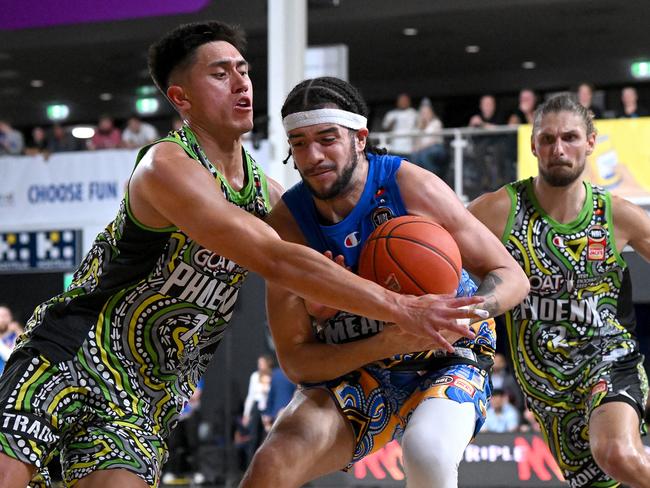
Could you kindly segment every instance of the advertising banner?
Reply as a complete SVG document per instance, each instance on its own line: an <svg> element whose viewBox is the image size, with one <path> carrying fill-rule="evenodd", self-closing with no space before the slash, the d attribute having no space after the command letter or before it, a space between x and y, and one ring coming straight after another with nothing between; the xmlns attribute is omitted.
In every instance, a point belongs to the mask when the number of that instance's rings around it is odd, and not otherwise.
<svg viewBox="0 0 650 488"><path fill-rule="evenodd" d="M586 179L636 203L643 204L650 204L650 117L634 119L595 120L595 126L598 133L594 152L587 160L585 170ZM532 125L521 125L518 130L518 179L537 175L537 161L531 151L531 137Z"/></svg>
<svg viewBox="0 0 650 488"><path fill-rule="evenodd" d="M515 487L544 488L560 488L568 486L564 481L560 470L540 433L480 433L466 448L459 467L459 488L494 488ZM401 448L397 441L393 441L379 451L355 464L348 473L340 472L321 478L313 484L319 487L361 487L402 488L406 485ZM648 439L644 437L644 442L648 445Z"/></svg>
<svg viewBox="0 0 650 488"><path fill-rule="evenodd" d="M0 163L0 231L29 231L54 228L103 228L115 218L127 184L135 165L137 150L122 149L60 153L52 154L47 160L41 156L3 156ZM246 146L252 156L264 169L269 159L268 141L263 141L257 148L247 141Z"/></svg>
<svg viewBox="0 0 650 488"><path fill-rule="evenodd" d="M124 150L106 150L89 152L55 153L47 159L40 156L3 157L0 166L0 230L35 230L53 228L79 228L89 224L105 225L115 217L128 180L133 169L137 152Z"/></svg>
<svg viewBox="0 0 650 488"><path fill-rule="evenodd" d="M65 271L73 269L79 263L81 251L81 234L79 230L66 229L64 230L55 230L28 232L24 231L16 232L0 232L0 273L9 273L37 271Z"/></svg>

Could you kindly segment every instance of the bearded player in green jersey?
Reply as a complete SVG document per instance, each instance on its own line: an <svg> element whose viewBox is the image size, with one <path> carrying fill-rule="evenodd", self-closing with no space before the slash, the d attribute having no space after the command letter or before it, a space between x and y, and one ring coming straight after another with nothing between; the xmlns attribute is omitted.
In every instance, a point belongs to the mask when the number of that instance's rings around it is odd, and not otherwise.
<svg viewBox="0 0 650 488"><path fill-rule="evenodd" d="M538 420L548 444L571 487L612 487L622 483L637 488L650 486L650 458L641 442L642 414L648 394L648 384L634 331L635 325L629 271L621 255L622 248L629 245L645 258L650 260L650 219L643 209L581 179L586 159L594 150L596 135L591 113L568 95L558 95L545 102L536 112L531 143L532 151L538 160L539 176L509 184L493 193L482 196L470 205L470 210L498 236L529 277L531 292L523 303L506 314L506 322L516 377L526 396L528 405Z"/></svg>
<svg viewBox="0 0 650 488"><path fill-rule="evenodd" d="M394 294L351 273L307 247L282 241L263 219L282 191L278 184L269 180L242 147L240 137L252 128L252 87L243 53L244 39L242 31L217 21L180 26L151 47L149 63L153 80L186 122L182 128L140 151L127 193L115 220L99 235L74 276L73 284L65 293L37 307L0 381L0 488L24 488L35 473L60 449L65 484L85 488L157 486L166 454L165 440L212 356L230 320L241 283L249 269L307 299L380 320L392 322L434 344L453 350L439 331L446 329L471 337L469 328L456 320L482 316L473 308L482 299L441 296L410 297Z"/></svg>

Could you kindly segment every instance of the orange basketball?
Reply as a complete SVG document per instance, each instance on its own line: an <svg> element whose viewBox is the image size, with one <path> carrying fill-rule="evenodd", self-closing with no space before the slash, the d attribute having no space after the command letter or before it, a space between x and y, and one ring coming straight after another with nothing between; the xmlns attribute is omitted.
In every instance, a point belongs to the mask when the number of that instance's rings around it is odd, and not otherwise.
<svg viewBox="0 0 650 488"><path fill-rule="evenodd" d="M389 220L375 229L365 243L360 256L358 269L359 275L398 293L415 295L452 293L456 291L461 275L462 262L459 249L452 236L441 225L421 217L407 215Z"/></svg>

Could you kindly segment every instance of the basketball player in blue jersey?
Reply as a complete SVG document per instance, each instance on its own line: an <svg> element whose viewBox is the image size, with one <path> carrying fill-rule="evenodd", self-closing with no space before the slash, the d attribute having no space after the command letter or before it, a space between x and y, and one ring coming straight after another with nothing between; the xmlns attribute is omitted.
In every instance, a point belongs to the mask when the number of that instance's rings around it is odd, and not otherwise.
<svg viewBox="0 0 650 488"><path fill-rule="evenodd" d="M409 488L457 487L457 468L467 444L483 423L489 391L488 375L495 346L494 320L488 319L473 323L476 338L458 340L452 353L435 350L431 343L379 321L305 301L287 290L269 283L267 302L269 319L280 363L291 380L302 385L261 446L242 482L242 487L297 487L324 474L347 467L402 435L405 468ZM385 155L367 146L367 108L358 91L344 80L327 77L304 81L291 91L281 111L295 163L303 181L285 193L268 220L285 240L306 244L333 257L340 264L356 269L359 253L366 239L376 226L393 217L408 214L422 215L443 225L457 241L466 267L483 280L477 293L486 299L481 306L494 316L521 302L529 288L525 276L494 236L467 211L451 189L436 176L396 156ZM471 294L477 291L474 284L464 272L458 293ZM353 294L349 300L363 300Z"/></svg>
<svg viewBox="0 0 650 488"><path fill-rule="evenodd" d="M472 202L469 208L497 236L529 277L530 293L522 303L508 312L505 319L516 378L570 487L616 487L621 483L636 488L650 488L650 456L644 448L640 433L644 431L643 413L648 397L648 381L636 336L630 273L621 251L628 245L650 261L650 219L643 209L582 179L588 157L594 151L596 136L592 113L569 95L559 95L546 101L535 113L530 147L538 162L539 176L511 183Z"/></svg>
<svg viewBox="0 0 650 488"><path fill-rule="evenodd" d="M37 307L0 379L0 488L24 488L35 473L60 450L65 484L85 488L157 486L167 450L165 441L177 421L184 402L190 398L224 334L232 316L239 289L249 269L304 297L377 319L397 322L403 329L430 337L434 343L451 348L437 331L447 328L472 336L467 326L456 322L458 318L476 317L476 312L458 309L482 300L431 296L403 297L354 275L308 247L284 241L263 220L282 190L266 176L241 145L241 136L253 128L252 85L242 51L245 43L242 31L217 21L183 25L163 37L150 51L150 72L155 83L185 121L184 127L142 149L117 216L99 236L79 267L69 290Z"/></svg>

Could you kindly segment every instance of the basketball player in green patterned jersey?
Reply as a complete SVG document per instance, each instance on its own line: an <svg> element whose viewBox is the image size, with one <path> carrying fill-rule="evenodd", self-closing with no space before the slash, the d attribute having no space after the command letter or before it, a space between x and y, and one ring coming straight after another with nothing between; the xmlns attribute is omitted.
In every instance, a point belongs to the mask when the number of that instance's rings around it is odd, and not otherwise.
<svg viewBox="0 0 650 488"><path fill-rule="evenodd" d="M559 95L550 99L536 111L530 148L538 160L539 176L509 184L494 193L484 195L470 205L470 210L498 236L529 277L530 293L523 303L506 314L506 322L516 377L558 463L571 487L612 487L621 483L635 488L650 487L650 457L644 449L640 435L643 431L642 414L648 394L648 383L636 337L629 271L620 252L628 244L646 259L650 259L650 219L643 209L581 179L586 159L594 149L596 134L591 114L568 95Z"/></svg>
<svg viewBox="0 0 650 488"><path fill-rule="evenodd" d="M394 294L349 272L307 247L282 241L263 220L282 190L267 177L242 147L240 137L252 128L252 87L243 53L244 39L242 31L217 21L180 26L151 47L149 65L154 81L186 122L182 128L141 150L118 215L97 238L75 274L70 289L37 307L0 380L0 488L24 488L35 473L60 450L65 484L85 488L157 486L166 454L165 440L207 366L231 318L240 285L250 269L308 299L397 324L405 330L430 337L434 343L452 349L439 332L446 329L472 337L468 327L455 319L477 317L477 311L455 307L481 303L481 299L434 296L412 297Z"/></svg>

